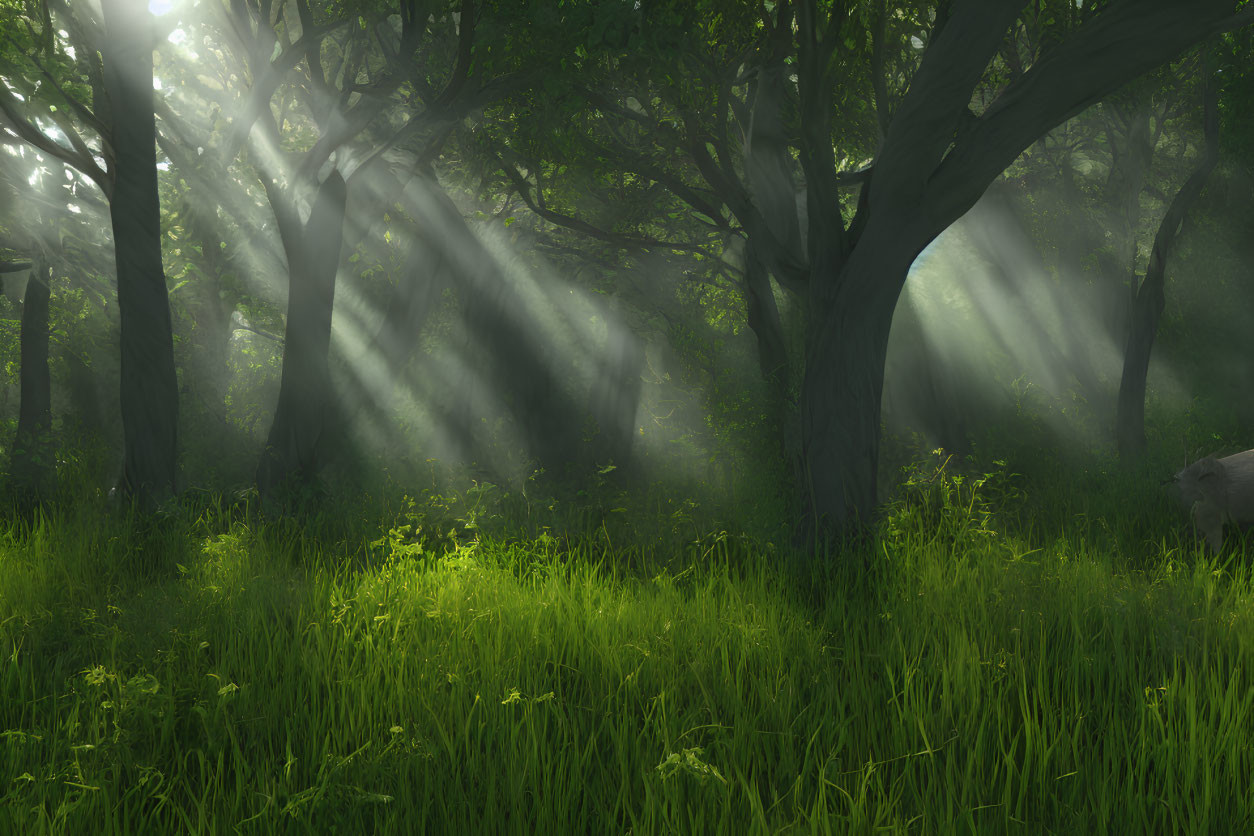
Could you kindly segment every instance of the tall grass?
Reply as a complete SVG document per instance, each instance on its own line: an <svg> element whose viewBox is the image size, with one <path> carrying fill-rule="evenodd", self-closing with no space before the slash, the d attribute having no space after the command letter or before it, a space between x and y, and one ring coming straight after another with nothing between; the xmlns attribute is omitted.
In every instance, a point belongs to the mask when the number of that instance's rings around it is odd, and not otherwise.
<svg viewBox="0 0 1254 836"><path fill-rule="evenodd" d="M1240 542L1216 559L1198 549L1179 515L1133 497L1103 505L1101 486L1135 483L1133 475L1099 475L1087 506L1062 481L1029 487L1003 469L963 473L942 456L909 469L873 541L806 565L779 545L704 521L694 503L603 492L576 508L478 486L444 495L434 488L392 502L364 496L297 518L266 519L247 500L191 499L154 517L126 516L99 498L67 503L0 531L0 833L947 833L1237 832L1252 827L1254 752L1251 577Z"/></svg>

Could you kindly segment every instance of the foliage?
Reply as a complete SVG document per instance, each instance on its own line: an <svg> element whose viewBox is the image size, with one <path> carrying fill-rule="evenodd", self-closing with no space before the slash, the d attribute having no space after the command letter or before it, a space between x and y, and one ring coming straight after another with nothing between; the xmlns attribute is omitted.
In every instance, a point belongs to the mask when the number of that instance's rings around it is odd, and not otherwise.
<svg viewBox="0 0 1254 836"><path fill-rule="evenodd" d="M815 557L789 549L789 474L778 443L798 382L781 396L760 379L745 303L743 264L746 134L754 72L770 62L770 3L586 1L478 4L461 111L442 96L458 72L463 3L423 3L422 45L400 63L388 53L394 3L312 3L315 22L335 25L311 55L344 72L316 79L309 55L293 64L261 111L275 130L237 160L218 157L264 66L243 71L225 47L242 40L218 19L181 19L158 47L163 129L162 232L176 330L188 491L154 515L111 504L105 491L115 474L116 307L99 199L79 174L0 142L0 244L13 256L41 243L56 254L52 316L58 486L53 502L0 519L0 745L0 832L217 832L229 826L260 832L745 832L1218 830L1249 819L1251 578L1243 542L1214 559L1200 552L1159 481L1189 456L1248 447L1252 400L1231 394L1249 332L1241 280L1250 224L1236 171L1248 155L1249 37L1224 36L1216 46L1229 168L1187 233L1156 352L1169 361L1149 398L1150 459L1124 469L1098 444L1103 420L1081 384L1049 397L1025 377L1007 376L1008 407L991 411L967 458L893 441L901 476L870 539ZM248 488L281 375L284 291L265 283L286 267L265 177L266 151L312 158L330 102L388 92L342 153L363 160L404 132L409 113L435 114L393 149L420 156L464 211L504 237L538 284L559 273L592 299L614 296L634 334L650 340L638 461L586 465L560 477L536 471L497 415L477 429L523 478L519 485L432 461L428 450L385 441L359 457L374 481L341 476L260 499ZM1055 283L1076 296L1106 276L1113 119L1140 96L1161 109L1162 147L1142 209L1148 219L1195 152L1189 56L1045 136L1009 173ZM867 164L934 31L933 3L855 4L831 67L832 146L849 171ZM79 124L92 100L90 26L61 34L39 3L0 0L0 81L38 125ZM336 316L345 371L405 282L413 217L399 206L365 200L366 229L346 256ZM1076 3L1033 3L989 70L972 112L1082 23ZM19 306L0 300L3 437L12 437ZM447 291L421 340L427 354L453 344L461 302ZM254 33L281 53L301 35L279 6ZM805 298L780 291L797 374ZM790 85L782 102L786 162L795 169L798 105ZM434 399L476 383L474 363L427 394ZM883 91L872 86L874 40L900 46L880 54ZM585 357L554 362L567 384ZM839 196L848 222L858 199L852 188Z"/></svg>
<svg viewBox="0 0 1254 836"><path fill-rule="evenodd" d="M677 563L637 553L668 520L635 505L626 512L641 541L545 537L513 539L486 533L504 521L502 492L490 487L403 499L394 520L361 518L381 497L350 497L303 522L264 516L249 498L187 498L159 520L117 515L91 496L0 528L0 640L13 649L0 682L0 732L4 747L0 824L7 832L217 832L228 820L269 832L592 832L905 830L924 819L940 830L1019 831L1167 830L1184 809L1192 826L1216 831L1252 815L1244 788L1254 744L1248 737L1251 574L1235 554L1218 560L1169 538L1133 573L1078 539L1057 539L1035 547L995 520L1015 520L1022 484L1004 473L960 479L945 459L917 463L901 497L914 497L948 537L932 537L901 502L884 526L879 584L861 592L829 583L802 601L774 550L729 531L707 527ZM1074 480L1034 481L1029 490L1061 495ZM462 526L454 539L421 539L452 521ZM144 576L136 574L138 553L150 556Z"/></svg>
<svg viewBox="0 0 1254 836"><path fill-rule="evenodd" d="M978 546L980 541L996 537L1001 526L996 523L995 512L1016 515L1024 497L1016 476L1005 471L1005 461L993 462L998 469L987 473L962 473L954 467L953 454L940 449L932 450L930 460L912 462L902 468L903 478L895 497L885 506L883 528L886 541L913 549L939 547L959 555Z"/></svg>

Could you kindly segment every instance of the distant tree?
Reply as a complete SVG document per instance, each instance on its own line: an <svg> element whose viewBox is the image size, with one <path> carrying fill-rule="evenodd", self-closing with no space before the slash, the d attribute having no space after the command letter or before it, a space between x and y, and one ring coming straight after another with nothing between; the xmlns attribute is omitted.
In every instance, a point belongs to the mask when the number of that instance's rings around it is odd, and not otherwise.
<svg viewBox="0 0 1254 836"><path fill-rule="evenodd" d="M47 258L41 253L31 268L21 305L20 344L20 403L18 423L9 462L9 475L14 490L21 499L28 502L46 497L54 484L55 472L52 459L51 430L51 379L49 367L49 329L50 273Z"/></svg>
<svg viewBox="0 0 1254 836"><path fill-rule="evenodd" d="M21 202L28 213L29 205L24 199L30 188L25 171L0 170L0 255L0 276L7 284L23 273L27 273L25 290L21 302L21 318L18 341L20 361L19 377L20 397L18 426L10 453L8 466L9 488L20 503L36 501L51 485L50 430L51 418L49 370L47 361L48 341L48 291L46 261L41 253L34 261L16 257L17 247L24 251L38 250L27 233L13 225L14 205Z"/></svg>
<svg viewBox="0 0 1254 836"><path fill-rule="evenodd" d="M1219 158L1219 129L1217 85L1211 77L1210 61L1200 69L1203 131L1203 143L1192 171L1170 202L1157 230L1143 278L1138 282L1135 272L1131 278L1132 290L1123 369L1118 395L1115 431L1118 450L1122 460L1131 461L1144 455L1146 449L1145 420L1146 385L1151 352L1165 305L1165 275L1167 262L1183 230L1189 209L1199 196Z"/></svg>

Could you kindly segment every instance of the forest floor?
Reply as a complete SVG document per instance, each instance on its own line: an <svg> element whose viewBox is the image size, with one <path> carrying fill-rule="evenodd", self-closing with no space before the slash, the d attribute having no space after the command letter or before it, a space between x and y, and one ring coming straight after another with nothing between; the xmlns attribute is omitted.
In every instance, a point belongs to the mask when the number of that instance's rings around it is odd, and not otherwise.
<svg viewBox="0 0 1254 836"><path fill-rule="evenodd" d="M1254 811L1254 589L1240 539L1213 558L1197 546L1180 513L1165 523L1151 501L1117 519L1092 508L1054 529L1006 474L958 476L933 462L910 472L872 541L806 565L764 538L701 528L685 503L657 503L650 521L642 510L593 509L576 535L532 522L528 533L492 534L484 491L442 498L430 490L366 517L357 507L303 518L271 518L215 500L189 500L165 515L138 518L87 500L0 529L0 831L13 834L274 833L1064 833L1239 832L1250 828Z"/></svg>

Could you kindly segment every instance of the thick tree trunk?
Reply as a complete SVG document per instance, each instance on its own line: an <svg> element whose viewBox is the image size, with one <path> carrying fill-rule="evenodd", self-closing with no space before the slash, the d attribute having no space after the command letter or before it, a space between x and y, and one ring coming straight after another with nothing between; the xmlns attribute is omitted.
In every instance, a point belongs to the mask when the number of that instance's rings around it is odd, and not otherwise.
<svg viewBox="0 0 1254 836"><path fill-rule="evenodd" d="M813 535L837 529L848 530L869 522L876 502L880 407L883 379L883 359L887 342L887 327L875 328L872 315L858 318L831 317L839 322L824 325L823 334L813 345L802 387L800 411L802 432L803 537L808 540Z"/></svg>
<svg viewBox="0 0 1254 836"><path fill-rule="evenodd" d="M1156 332L1165 304L1164 284L1166 262L1175 246L1189 208L1200 193L1218 159L1218 112L1215 85L1207 83L1204 92L1204 125L1205 147L1196 167L1172 201L1159 226L1144 279L1134 290L1132 313L1118 398L1116 422L1116 439L1121 460L1129 462L1143 455L1146 448L1144 421L1147 373Z"/></svg>
<svg viewBox="0 0 1254 836"><path fill-rule="evenodd" d="M800 396L801 443L802 447L801 502L804 513L798 540L812 542L833 532L855 533L871 522L877 501L881 403L888 341L894 310L913 259L927 242L902 230L885 235L869 227L838 277L840 290L831 301L815 299L807 336L806 370ZM879 229L897 226L884 221Z"/></svg>
<svg viewBox="0 0 1254 836"><path fill-rule="evenodd" d="M122 475L118 486L122 493L147 506L174 492L177 462L177 420L178 400L169 299L162 263L153 102L153 69L151 19L144 0L103 0L102 9L107 30L105 76L112 122L112 146L116 155L114 188L110 208L116 254L121 353L121 409L124 434Z"/></svg>
<svg viewBox="0 0 1254 836"><path fill-rule="evenodd" d="M775 297L771 281L764 264L758 257L757 248L751 239L746 248L745 269L746 283L747 321L756 338L760 371L768 386L769 403L767 417L776 435L785 470L794 485L801 484L803 468L797 410L784 325Z"/></svg>
<svg viewBox="0 0 1254 836"><path fill-rule="evenodd" d="M907 92L898 105L861 197L858 212L846 231L837 201L838 181L826 119L830 108L830 57L839 44L835 15L824 32L814 3L797 5L798 79L803 164L807 174L811 311L801 412L806 471L801 486L808 510L804 526L821 533L867 523L876 498L879 401L889 325L909 267L921 248L973 206L987 187L1022 151L1052 127L1099 100L1104 95L1214 33L1246 22L1233 0L1195 0L1187 5L1169 0L1126 0L1110 3L1016 79L978 116L970 111L972 93L1023 4L984 0L953 4L943 27L937 25Z"/></svg>
<svg viewBox="0 0 1254 836"><path fill-rule="evenodd" d="M50 436L51 420L51 384L49 368L49 332L50 272L45 258L39 256L29 277L22 304L20 340L20 384L21 400L17 430L10 461L10 475L15 492L24 500L36 500L47 495L55 477Z"/></svg>
<svg viewBox="0 0 1254 836"><path fill-rule="evenodd" d="M284 484L304 485L316 478L321 467L319 444L328 425L334 421L335 401L329 374L329 352L336 277L341 249L346 196L345 181L337 171L333 171L319 189L300 243L287 248L289 263L289 293L282 376L276 410L257 474L258 487L264 495Z"/></svg>

